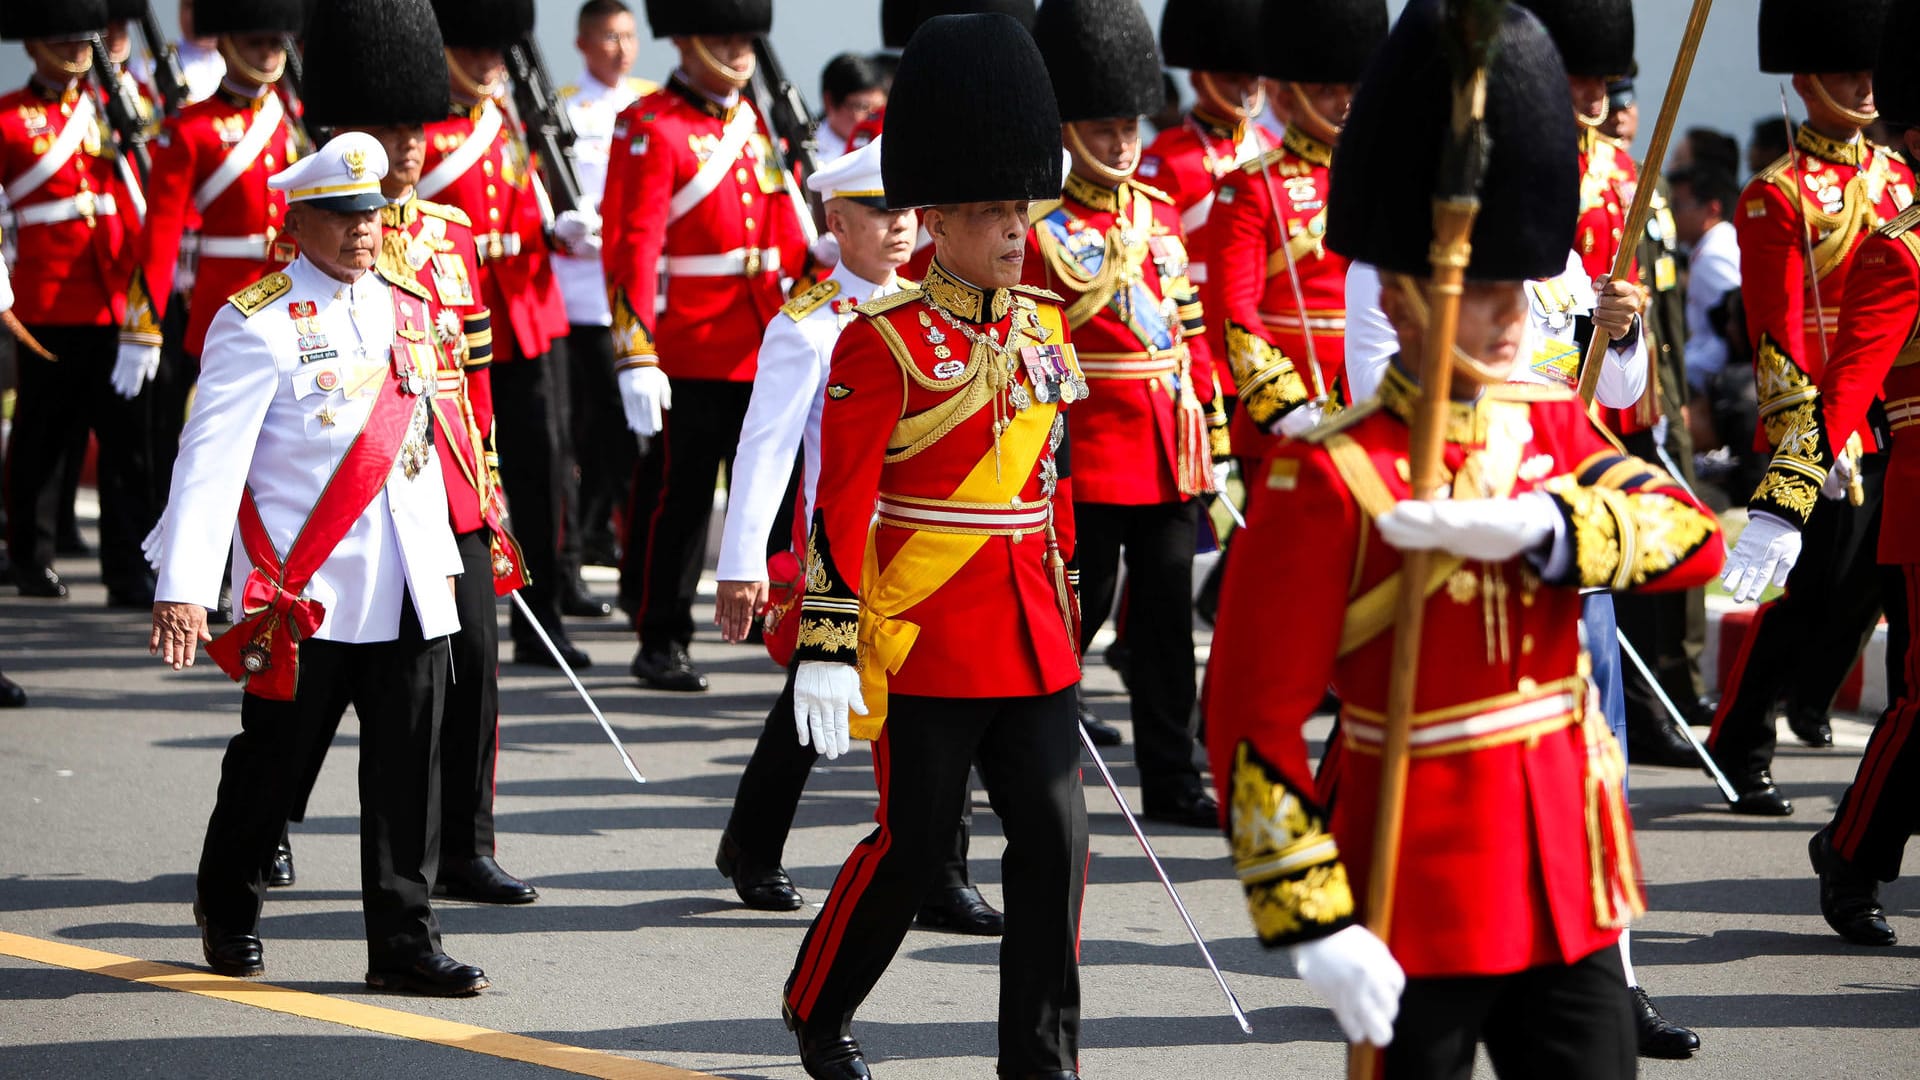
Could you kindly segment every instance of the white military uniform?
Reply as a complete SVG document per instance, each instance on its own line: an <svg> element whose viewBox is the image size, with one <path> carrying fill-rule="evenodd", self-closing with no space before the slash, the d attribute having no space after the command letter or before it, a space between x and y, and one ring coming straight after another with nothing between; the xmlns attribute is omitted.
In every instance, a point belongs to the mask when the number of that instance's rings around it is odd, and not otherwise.
<svg viewBox="0 0 1920 1080"><path fill-rule="evenodd" d="M284 556L371 413L374 392L385 381L395 336L392 287L371 270L350 285L330 277L302 256L285 270L291 289L249 318L230 303L215 317L209 332L193 408L185 428L161 531L157 601L217 606L224 566L220 554L230 548L235 597L252 566L238 540L236 524L243 487L251 492L275 549ZM410 594L424 638L453 634L459 624L447 578L463 571L450 527L439 457L430 451L410 478L404 450L384 486L310 582L305 593L326 609L317 639L353 643L388 641L398 637L402 596ZM315 304L314 333L302 335L288 305L305 301ZM424 395L417 405L413 440L431 428Z"/></svg>
<svg viewBox="0 0 1920 1080"><path fill-rule="evenodd" d="M615 120L618 114L634 101L658 88L655 84L636 78L624 78L618 86L609 86L586 74L578 84L562 88L559 93L576 136L574 147L575 165L585 204L582 208L597 215L605 186ZM556 253L554 264L570 325L612 325L601 264L597 252L583 258Z"/></svg>
<svg viewBox="0 0 1920 1080"><path fill-rule="evenodd" d="M804 444L803 504L797 520L810 522L818 475L822 416L832 355L840 333L852 319L856 305L902 290L897 278L875 284L856 275L842 262L827 279L783 307L764 332L749 406L743 423L732 473L716 578L723 581L764 581L769 534L785 494L796 451ZM879 138L861 149L841 157L808 180L809 187L827 199L858 195L871 199L881 190Z"/></svg>
<svg viewBox="0 0 1920 1080"><path fill-rule="evenodd" d="M1575 318L1591 315L1598 300L1578 256L1570 251L1566 268L1558 277L1526 282L1529 323L1510 381L1548 383L1572 388L1577 385L1581 353L1575 342ZM1346 384L1355 401L1363 400L1376 390L1390 359L1399 352L1398 339L1380 304L1381 281L1376 267L1357 261L1350 266L1346 280L1347 330L1345 354ZM1596 386L1596 402L1608 408L1625 409L1637 403L1647 387L1648 365L1644 327L1639 327L1626 348L1609 347Z"/></svg>

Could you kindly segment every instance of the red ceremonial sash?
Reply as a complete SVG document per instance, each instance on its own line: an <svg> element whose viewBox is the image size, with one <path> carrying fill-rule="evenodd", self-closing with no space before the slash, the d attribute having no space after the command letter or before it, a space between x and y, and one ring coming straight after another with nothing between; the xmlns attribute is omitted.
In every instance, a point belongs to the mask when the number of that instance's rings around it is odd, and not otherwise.
<svg viewBox="0 0 1920 1080"><path fill-rule="evenodd" d="M385 485L404 442L423 383L411 348L398 342L391 351L392 362L367 421L333 473L283 560L275 549L250 491L243 493L238 522L243 549L253 567L240 588L238 622L207 645L206 652L233 679L242 683L246 692L272 700L292 700L296 691L298 643L316 632L326 616L322 603L300 594ZM402 306L396 289L396 309Z"/></svg>

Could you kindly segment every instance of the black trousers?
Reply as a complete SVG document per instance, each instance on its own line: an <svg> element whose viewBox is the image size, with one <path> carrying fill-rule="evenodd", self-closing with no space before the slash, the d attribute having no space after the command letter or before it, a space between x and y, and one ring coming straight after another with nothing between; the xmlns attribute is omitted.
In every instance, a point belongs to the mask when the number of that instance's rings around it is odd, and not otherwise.
<svg viewBox="0 0 1920 1080"><path fill-rule="evenodd" d="M61 501L65 498L64 476L76 442L84 448L88 428L99 441L98 474L101 508L100 566L103 580L110 590L141 593L152 577L139 545L158 517L152 498L147 393L128 401L115 392L109 379L116 359L118 336L116 327L29 326L32 335L60 359L52 363L23 348L17 351L18 392L7 463L8 542L10 560L18 573L31 573L53 567Z"/></svg>
<svg viewBox="0 0 1920 1080"><path fill-rule="evenodd" d="M1708 744L1719 766L1736 779L1770 768L1776 744L1775 705L1784 696L1796 714L1824 717L1880 617L1882 602L1876 552L1886 461L1884 453L1864 457L1861 474L1866 498L1858 508L1846 500L1820 500L1804 533L1802 552L1788 578L1784 595L1760 608L1729 677Z"/></svg>
<svg viewBox="0 0 1920 1080"><path fill-rule="evenodd" d="M572 417L571 364L568 347L569 339L555 339L548 355L548 367L551 384L552 421L556 450L556 464L560 481L560 520L557 544L558 570L569 582L577 580L581 566L581 552L577 453L572 434Z"/></svg>
<svg viewBox="0 0 1920 1080"><path fill-rule="evenodd" d="M614 368L611 329L601 326L573 325L567 341L570 436L578 474L577 516L582 547L615 550L613 520L624 508L638 454L636 438L626 425Z"/></svg>
<svg viewBox="0 0 1920 1080"><path fill-rule="evenodd" d="M550 355L494 363L491 370L497 448L500 459L501 484L511 512L507 526L522 546L529 582L521 595L547 632L558 640L565 639L558 602L562 568L559 553L562 529L563 487L558 437L558 415ZM511 612L513 642L535 649L542 648L517 607Z"/></svg>
<svg viewBox="0 0 1920 1080"><path fill-rule="evenodd" d="M1908 838L1920 831L1920 740L1914 733L1920 711L1920 635L1916 635L1916 619L1920 619L1920 564L1881 566L1889 632L1887 658L1889 705L1873 730L1854 780L1841 797L1832 825L1833 848L1855 868L1884 882L1897 878Z"/></svg>
<svg viewBox="0 0 1920 1080"><path fill-rule="evenodd" d="M1617 626L1653 674L1661 689L1684 713L1696 707L1701 691L1695 633L1704 623L1704 589L1652 593L1627 592L1614 595ZM1621 665L1625 696L1627 730L1645 732L1666 730L1672 723L1654 690L1630 662ZM1649 462L1663 464L1651 430L1622 437L1628 451ZM1688 457L1674 456L1675 464L1689 460L1691 439L1684 439ZM1675 414L1669 428L1685 431ZM1669 452L1680 438L1669 437ZM1590 648L1599 649L1602 643L1589 643Z"/></svg>
<svg viewBox="0 0 1920 1080"><path fill-rule="evenodd" d="M819 755L812 746L799 744L794 717L795 667L790 667L783 690L768 714L765 725L741 778L726 830L756 866L782 866L784 849L805 784ZM956 817L957 824L947 857L929 885L930 890L964 887L970 883L966 863L970 842L971 788L963 785Z"/></svg>
<svg viewBox="0 0 1920 1080"><path fill-rule="evenodd" d="M692 606L706 550L717 479L723 467L729 476L752 388L751 382L688 379L673 381L673 408L666 413L663 432L639 463L627 509L626 547L622 557L620 592L622 606L633 614L642 650L664 652L672 645L689 646L694 632Z"/></svg>
<svg viewBox="0 0 1920 1080"><path fill-rule="evenodd" d="M1080 644L1084 655L1112 607L1123 549L1127 574L1127 598L1123 621L1131 655L1128 686L1144 805L1180 799L1204 788L1194 760L1193 714L1196 694L1191 596L1192 569L1198 521L1198 501L1145 505L1075 503L1076 560L1080 571L1083 620Z"/></svg>
<svg viewBox="0 0 1920 1080"><path fill-rule="evenodd" d="M1625 1080L1637 1074L1637 1039L1618 948L1609 945L1574 963L1533 968L1512 975L1408 979L1391 1045L1386 1049L1384 1076L1390 1080L1467 1080L1472 1075L1476 1043L1484 1042L1496 1074L1506 1080Z"/></svg>
<svg viewBox="0 0 1920 1080"><path fill-rule="evenodd" d="M803 943L787 991L787 1002L810 1031L847 1031L854 1013L884 972L909 929L949 834L953 812L975 758L993 808L1003 822L1007 843L1003 863L1006 927L1000 950L999 1071L1003 1074L1075 1069L1079 1029L1078 929L1088 847L1074 691L1070 688L1041 697L947 699L894 695L887 723L873 749L880 799L876 830L854 848Z"/></svg>
<svg viewBox="0 0 1920 1080"><path fill-rule="evenodd" d="M197 897L208 922L229 932L252 932L257 926L264 892L262 871L281 835L301 779L318 746L327 742L349 703L355 708L360 728L361 874L369 963L373 969L404 967L440 949L438 924L429 901L439 858L439 724L448 671L446 638L423 639L410 597L405 597L398 639L386 643L348 644L312 639L300 644L298 689L293 701L272 701L249 694L244 697L240 731L229 743L198 869Z"/></svg>

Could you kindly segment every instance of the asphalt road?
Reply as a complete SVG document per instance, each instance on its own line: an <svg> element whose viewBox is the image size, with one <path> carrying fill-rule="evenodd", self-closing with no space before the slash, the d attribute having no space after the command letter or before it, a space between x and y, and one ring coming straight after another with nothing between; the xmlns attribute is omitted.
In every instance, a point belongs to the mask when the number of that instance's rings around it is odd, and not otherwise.
<svg viewBox="0 0 1920 1080"><path fill-rule="evenodd" d="M223 745L237 725L239 691L209 665L176 676L146 656L143 617L102 610L103 594L78 559L64 562L79 587L66 603L0 598L0 667L30 690L31 708L0 714L0 1077L536 1077L557 1071L426 1041L437 1018L633 1059L602 1075L669 1076L641 1061L732 1077L801 1078L792 1042L777 1019L777 994L811 914L760 914L739 907L711 860L738 776L781 678L757 648L727 647L705 632L693 652L713 676L713 692L685 697L642 691L624 674L633 639L611 623L579 624L574 635L597 660L586 680L650 780L637 788L556 673L505 668L498 807L501 863L541 887L540 903L513 910L449 903L440 907L449 952L490 972L495 988L473 1000L421 1000L368 993L357 898L356 734L343 726L306 823L295 832L299 884L271 894L263 924L269 982L307 995L232 994L321 1005L314 1020L191 992L222 984L211 977L128 982L146 969L22 960L22 938L194 969L201 963L188 902ZM1633 796L1653 910L1634 932L1641 979L1672 1018L1697 1026L1706 1046L1692 1062L1645 1064L1649 1078L1914 1077L1920 1069L1920 947L1866 950L1842 943L1819 919L1804 847L1853 773L1867 727L1843 720L1838 750L1784 749L1775 772L1800 809L1790 820L1754 820L1724 814L1708 781L1692 770L1636 769ZM1102 1080L1340 1075L1344 1058L1336 1027L1284 961L1255 944L1218 835L1154 826L1156 846L1254 1023L1252 1037L1240 1034L1107 793L1089 790L1093 856L1085 915L1083 1073ZM996 943L915 930L856 1022L877 1074L887 1080L987 1077L993 1072ZM871 825L869 756L859 751L816 771L788 850L788 867L811 903L821 901L846 851ZM978 792L973 870L990 899L999 897L998 825ZM1883 892L1896 928L1920 942L1920 887L1900 881ZM1096 664L1089 675L1098 712L1126 724L1113 672ZM340 1003L367 1003L425 1018L409 1036L375 1033L409 1027ZM1129 749L1111 755L1124 784L1134 782Z"/></svg>

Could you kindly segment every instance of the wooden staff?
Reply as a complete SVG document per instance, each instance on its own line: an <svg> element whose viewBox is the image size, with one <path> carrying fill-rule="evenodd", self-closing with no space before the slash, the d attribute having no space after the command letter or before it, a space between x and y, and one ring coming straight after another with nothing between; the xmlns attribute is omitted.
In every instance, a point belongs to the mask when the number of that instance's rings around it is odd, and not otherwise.
<svg viewBox="0 0 1920 1080"><path fill-rule="evenodd" d="M1452 362L1464 277L1471 255L1471 232L1480 206L1478 193L1490 146L1484 123L1488 71L1507 0L1448 0L1445 13L1453 74L1452 109L1449 136L1433 201L1434 233L1429 258L1433 270L1426 297L1430 314L1421 360L1420 393L1411 423L1408 457L1412 499L1433 499L1441 485L1446 419L1451 396ZM1410 741L1431 551L1404 551L1396 607L1392 674L1389 685L1373 850L1366 900L1367 927L1384 942L1390 938L1410 753ZM1365 1042L1350 1046L1348 1075L1353 1080L1372 1080L1379 1060L1379 1050Z"/></svg>
<svg viewBox="0 0 1920 1080"><path fill-rule="evenodd" d="M1712 0L1694 0L1647 152L1638 168L1638 183L1611 270L1610 280L1629 280L1639 237L1643 232L1691 69L1708 19ZM1596 324L1583 361L1578 391L1584 404L1593 404L1604 354L1611 340ZM1652 424L1658 404L1659 386L1659 350L1647 349L1648 383L1636 410L1639 422Z"/></svg>

